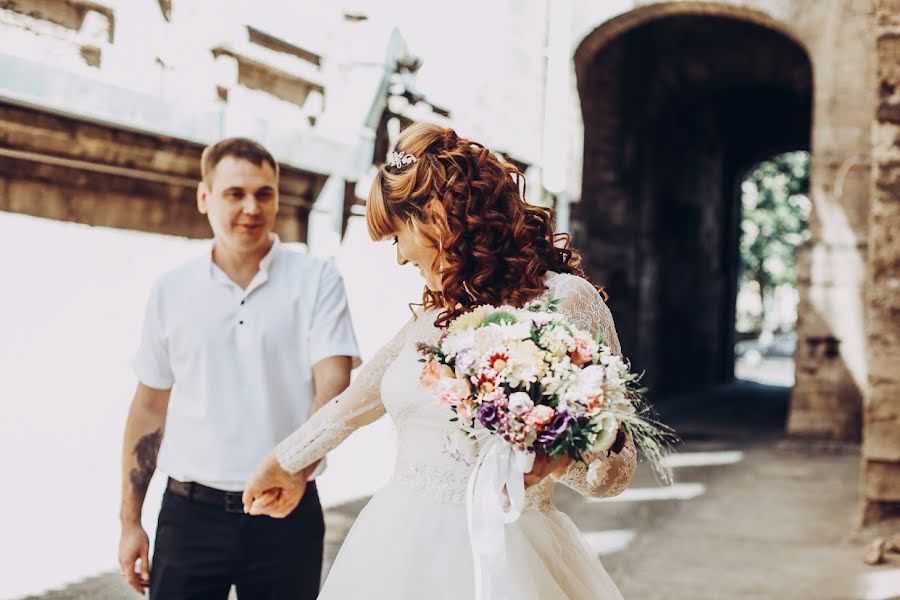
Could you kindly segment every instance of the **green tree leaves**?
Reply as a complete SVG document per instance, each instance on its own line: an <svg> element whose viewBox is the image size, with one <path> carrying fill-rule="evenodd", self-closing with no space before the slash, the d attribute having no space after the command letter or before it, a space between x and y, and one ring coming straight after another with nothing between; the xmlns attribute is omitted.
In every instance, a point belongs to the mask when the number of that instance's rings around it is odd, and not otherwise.
<svg viewBox="0 0 900 600"><path fill-rule="evenodd" d="M742 211L740 251L741 258L740 285L756 280L763 295L776 286L783 284L796 285L796 249L809 238L808 222L812 204L808 198L810 165L810 158L808 152L789 152L759 163L748 175L742 184Z"/></svg>

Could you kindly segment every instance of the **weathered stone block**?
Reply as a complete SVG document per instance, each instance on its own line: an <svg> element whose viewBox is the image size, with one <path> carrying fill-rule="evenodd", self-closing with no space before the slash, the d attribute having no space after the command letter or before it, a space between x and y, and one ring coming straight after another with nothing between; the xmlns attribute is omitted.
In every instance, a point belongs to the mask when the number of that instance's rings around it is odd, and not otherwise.
<svg viewBox="0 0 900 600"><path fill-rule="evenodd" d="M900 519L900 502L883 502L865 499L860 523L862 527L867 527L878 523Z"/></svg>
<svg viewBox="0 0 900 600"><path fill-rule="evenodd" d="M28 29L48 38L59 37L58 31L60 27L77 34L81 39L99 43L110 43L114 41L115 27L115 11L105 2L98 0L68 0L64 2L59 0L6 0L0 3L0 11L6 11L10 14L21 15L19 24L27 24ZM0 13L0 21L4 20L4 15Z"/></svg>
<svg viewBox="0 0 900 600"><path fill-rule="evenodd" d="M814 407L807 409L800 408L793 402L793 398L786 429L788 434L793 436L847 440L857 439L859 435L859 414L830 412L821 408L817 403L819 399L813 396L810 400Z"/></svg>
<svg viewBox="0 0 900 600"><path fill-rule="evenodd" d="M872 128L872 141L873 165L882 168L888 168L892 166L886 163L900 159L900 125L886 122L885 123L875 122Z"/></svg>
<svg viewBox="0 0 900 600"><path fill-rule="evenodd" d="M900 417L900 373L895 373L893 377L885 379L873 378L870 382L870 387L866 403L865 410L867 417L875 420Z"/></svg>
<svg viewBox="0 0 900 600"><path fill-rule="evenodd" d="M878 36L876 39L876 56L878 63L878 75L882 84L896 85L900 84L900 33L889 32Z"/></svg>
<svg viewBox="0 0 900 600"><path fill-rule="evenodd" d="M869 377L873 380L877 380L896 381L900 374L900 349L897 348L896 337L870 336L869 341L872 348L870 352L869 359L870 364L869 371Z"/></svg>
<svg viewBox="0 0 900 600"><path fill-rule="evenodd" d="M876 51L878 63L878 75L879 81L877 118L882 121L888 121L900 124L900 33L887 33L878 37L876 41Z"/></svg>
<svg viewBox="0 0 900 600"><path fill-rule="evenodd" d="M900 0L876 0L875 4L876 18L876 25L881 29L885 29L900 28Z"/></svg>
<svg viewBox="0 0 900 600"><path fill-rule="evenodd" d="M864 487L865 497L869 500L896 502L900 501L900 462L872 460L866 460L864 466Z"/></svg>
<svg viewBox="0 0 900 600"><path fill-rule="evenodd" d="M866 423L865 430L863 453L865 458L870 460L893 461L900 461L900 418L891 420Z"/></svg>
<svg viewBox="0 0 900 600"><path fill-rule="evenodd" d="M894 201L888 192L882 189L876 189L876 199L872 207L869 256L871 263L873 282L877 289L882 283L881 278L891 278L900 275L900 202Z"/></svg>

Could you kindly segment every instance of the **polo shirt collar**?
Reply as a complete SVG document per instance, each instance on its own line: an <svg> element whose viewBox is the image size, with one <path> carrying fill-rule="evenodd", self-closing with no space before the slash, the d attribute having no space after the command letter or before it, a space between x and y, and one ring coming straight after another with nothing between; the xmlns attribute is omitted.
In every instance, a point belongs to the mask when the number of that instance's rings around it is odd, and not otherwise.
<svg viewBox="0 0 900 600"><path fill-rule="evenodd" d="M273 243L266 255L261 259L259 267L260 271L270 272L273 263L279 253L281 248L281 244L279 236L274 233L270 233L270 238Z"/></svg>
<svg viewBox="0 0 900 600"><path fill-rule="evenodd" d="M281 245L280 237L275 233L270 233L269 237L272 241L272 245L267 253L261 260L259 266L259 271L265 275L267 279L273 264L281 251ZM213 262L213 251L215 242L214 240L209 243L208 251L206 255L208 263L208 273L211 278L223 278L228 279L222 270Z"/></svg>

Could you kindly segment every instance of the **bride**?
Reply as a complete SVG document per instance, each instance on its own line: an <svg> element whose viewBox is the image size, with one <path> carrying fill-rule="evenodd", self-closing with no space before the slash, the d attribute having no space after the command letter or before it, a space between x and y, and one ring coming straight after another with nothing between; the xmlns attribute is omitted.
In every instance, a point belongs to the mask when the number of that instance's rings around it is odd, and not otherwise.
<svg viewBox="0 0 900 600"><path fill-rule="evenodd" d="M575 326L593 332L602 331L614 352L621 352L613 321L599 291L583 277L576 252L553 244L568 237L554 234L549 210L526 204L519 191L520 172L477 143L457 136L453 130L422 124L409 127L399 137L395 151L377 174L367 203L367 225L373 240L393 240L399 264L416 264L426 281L422 309L362 369L352 384L273 450L256 471L244 494L245 509L251 513L283 517L296 505L317 462L355 430L389 413L399 436L395 472L388 484L372 498L349 531L320 594L320 599L469 599L475 597L474 566L467 525L465 491L476 450L453 444L449 409L431 400L418 383L422 365L414 345L418 342L436 342L449 320L480 304L523 306L534 300L558 299L560 312ZM551 495L557 481L593 498L619 494L631 479L636 466L636 452L631 437L620 435L620 443L600 456L606 462L600 478L588 478L583 463L539 457L526 479L526 506L518 520L505 526L504 587L493 596L521 600L573 599L600 600L622 598L618 590L571 520L553 506Z"/></svg>

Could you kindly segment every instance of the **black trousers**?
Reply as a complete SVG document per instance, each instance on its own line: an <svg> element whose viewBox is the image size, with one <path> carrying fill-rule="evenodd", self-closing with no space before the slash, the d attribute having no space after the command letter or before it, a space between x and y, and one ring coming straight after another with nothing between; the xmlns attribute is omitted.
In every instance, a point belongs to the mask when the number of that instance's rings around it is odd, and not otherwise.
<svg viewBox="0 0 900 600"><path fill-rule="evenodd" d="M231 586L235 585L239 600L313 600L318 596L322 563L324 536L324 521L314 482L310 482L299 505L289 516L281 519L225 511L223 507L204 504L166 491L159 516L154 554L151 563L150 600L226 600Z"/></svg>

